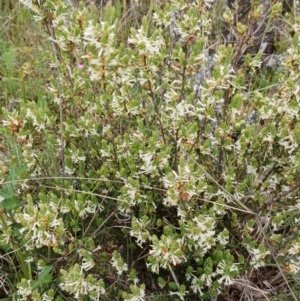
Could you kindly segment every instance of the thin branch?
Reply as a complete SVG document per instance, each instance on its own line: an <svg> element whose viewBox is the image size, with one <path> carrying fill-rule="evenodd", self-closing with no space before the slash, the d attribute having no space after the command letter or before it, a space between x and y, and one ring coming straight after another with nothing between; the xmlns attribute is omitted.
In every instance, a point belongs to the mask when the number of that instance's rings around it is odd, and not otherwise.
<svg viewBox="0 0 300 301"><path fill-rule="evenodd" d="M60 73L60 69L59 52L57 43L55 37L54 30L52 26L51 26L49 27L48 27L51 38L56 67L57 75L57 88L59 103L59 110L60 130L60 144L61 142L60 151L61 169L61 173L64 177L65 173L65 166L64 145L64 137L63 118L62 97L62 87ZM62 187L64 187L64 178L62 178Z"/></svg>

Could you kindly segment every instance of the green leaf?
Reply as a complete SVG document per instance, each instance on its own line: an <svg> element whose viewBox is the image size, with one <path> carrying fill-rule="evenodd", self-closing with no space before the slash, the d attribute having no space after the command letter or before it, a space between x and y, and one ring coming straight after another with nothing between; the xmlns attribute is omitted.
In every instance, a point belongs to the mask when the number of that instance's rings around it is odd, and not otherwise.
<svg viewBox="0 0 300 301"><path fill-rule="evenodd" d="M34 289L38 287L44 286L52 282L52 277L51 272L53 268L53 266L46 266L40 274L37 280L31 282L31 287Z"/></svg>
<svg viewBox="0 0 300 301"><path fill-rule="evenodd" d="M0 190L0 194L4 199L2 203L3 208L7 210L11 210L15 209L18 205L18 199L16 196L15 188L15 184L14 181L18 181L28 168L25 165L21 166L15 163L10 166L9 175L6 180L7 183L4 188Z"/></svg>

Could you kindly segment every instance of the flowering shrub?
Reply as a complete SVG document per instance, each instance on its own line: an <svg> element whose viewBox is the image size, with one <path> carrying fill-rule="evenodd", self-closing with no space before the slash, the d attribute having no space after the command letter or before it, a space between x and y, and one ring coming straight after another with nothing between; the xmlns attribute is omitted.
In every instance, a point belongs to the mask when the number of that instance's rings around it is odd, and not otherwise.
<svg viewBox="0 0 300 301"><path fill-rule="evenodd" d="M235 8L230 6L219 7L212 1L173 1L151 5L146 10L142 2L135 1L130 9L140 14L124 29L121 25L127 7L109 3L103 8L80 3L74 6L66 1L40 1L20 0L48 30L53 56L49 65L53 72L37 99L20 98L17 109L2 108L2 132L5 137L7 155L1 171L6 180L1 191L1 240L6 252L13 250L19 272L14 293L20 300L59 300L67 298L74 300L102 300L122 298L126 300L145 300L150 295L158 300L194 300L195 296L205 299L222 293L224 288L234 284L238 275L276 263L277 269L298 273L299 241L295 224L290 219L298 219L300 155L299 92L299 19L291 20L293 34L286 36L290 44L279 56L267 57L263 47L252 50L248 36L262 20L271 25L265 31L271 29L281 12L281 3L272 4L267 8L256 2L251 6L247 22L235 22ZM214 13L218 8L222 19L220 23L225 30L218 37ZM229 30L234 39L228 41L222 37ZM280 61L280 66L271 64L271 59ZM282 245L289 244L290 252Z"/></svg>

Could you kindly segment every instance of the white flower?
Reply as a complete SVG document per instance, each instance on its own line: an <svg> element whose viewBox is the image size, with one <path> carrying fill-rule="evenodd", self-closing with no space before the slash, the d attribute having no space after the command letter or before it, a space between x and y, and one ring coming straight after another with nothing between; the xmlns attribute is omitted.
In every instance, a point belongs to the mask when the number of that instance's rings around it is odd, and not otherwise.
<svg viewBox="0 0 300 301"><path fill-rule="evenodd" d="M234 281L230 278L231 277L227 275L223 275L222 277L217 280L220 284L223 283L227 286L227 285L231 285L233 282Z"/></svg>
<svg viewBox="0 0 300 301"><path fill-rule="evenodd" d="M136 241L139 246L142 247L142 244L146 242L146 241L150 236L150 234L148 230L147 231L147 227L150 222L150 220L146 222L143 222L142 220L134 218L132 222L133 224L133 228L130 232L130 235L136 238L138 240Z"/></svg>
<svg viewBox="0 0 300 301"><path fill-rule="evenodd" d="M139 157L142 159L144 164L139 168L142 168L140 169L145 171L145 173L150 173L156 169L156 168L153 164L153 154L148 152L143 153L141 150L139 153Z"/></svg>
<svg viewBox="0 0 300 301"><path fill-rule="evenodd" d="M203 283L202 280L197 278L198 277L193 276L191 288L192 289L194 293L198 293L200 297L201 296L203 295L202 289L203 287Z"/></svg>
<svg viewBox="0 0 300 301"><path fill-rule="evenodd" d="M296 255L300 253L300 245L299 243L295 243L292 247L289 248L288 253L294 255Z"/></svg>
<svg viewBox="0 0 300 301"><path fill-rule="evenodd" d="M292 261L288 263L287 266L288 270L294 274L295 274L299 273L300 269L299 258L298 261L290 260Z"/></svg>
<svg viewBox="0 0 300 301"><path fill-rule="evenodd" d="M90 260L88 260L85 258L83 258L82 266L82 270L83 268L86 272L87 271L91 269L95 266L95 262L90 258Z"/></svg>
<svg viewBox="0 0 300 301"><path fill-rule="evenodd" d="M117 274L120 275L124 272L128 271L128 267L127 263L124 262L121 256L117 251L113 252L113 255L111 259L111 263L113 267L117 270Z"/></svg>
<svg viewBox="0 0 300 301"><path fill-rule="evenodd" d="M269 252L271 251L264 251L257 248L255 249L251 248L248 248L249 253L253 256L252 257L250 263L254 268L258 268L264 266L265 264L264 258L271 253Z"/></svg>
<svg viewBox="0 0 300 301"><path fill-rule="evenodd" d="M182 293L180 292L170 292L170 296L175 295L179 296L179 298L183 301L185 300L184 297L187 292Z"/></svg>
<svg viewBox="0 0 300 301"><path fill-rule="evenodd" d="M162 40L158 38L154 40L152 40L148 39L146 33L144 33L142 28L136 31L132 36L132 37L128 39L128 43L131 44L136 45L138 50L139 50L140 54L146 54L150 56L154 56L158 54L159 54L161 46L163 45L163 41Z"/></svg>
<svg viewBox="0 0 300 301"><path fill-rule="evenodd" d="M45 293L42 295L42 301L53 301L53 297L47 295L49 294Z"/></svg>
<svg viewBox="0 0 300 301"><path fill-rule="evenodd" d="M27 297L31 295L32 291L31 286L31 280L28 280L22 279L21 283L20 283L17 285L18 289L18 295L22 297L18 300L27 300Z"/></svg>
<svg viewBox="0 0 300 301"><path fill-rule="evenodd" d="M230 274L232 272L238 271L238 268L236 264L232 264L229 266L223 259L220 263L219 261L217 268L216 273L222 276L218 280L219 284L224 283L225 285L229 285L233 283Z"/></svg>

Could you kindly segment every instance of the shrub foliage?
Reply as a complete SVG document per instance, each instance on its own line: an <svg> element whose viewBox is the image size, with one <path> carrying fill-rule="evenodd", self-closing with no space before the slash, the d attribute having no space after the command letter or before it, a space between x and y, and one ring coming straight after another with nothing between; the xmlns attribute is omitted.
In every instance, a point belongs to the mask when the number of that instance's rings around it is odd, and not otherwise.
<svg viewBox="0 0 300 301"><path fill-rule="evenodd" d="M102 6L64 1L39 1L21 0L22 4L31 9L36 21L42 23L50 40L43 50L49 61L43 66L46 76L39 91L24 92L17 102L8 101L18 96L19 90L8 91L1 115L3 143L1 169L1 247L5 271L3 276L6 295L22 300L151 300L193 300L214 297L223 293L252 271L268 271L273 275L280 275L285 286L290 287L297 278L299 267L298 259L300 247L297 222L299 218L300 125L299 120L300 97L299 72L300 59L299 48L300 20L293 17L292 10L283 18L282 3L275 1L266 5L265 1L254 1L241 18L236 4L223 1L133 1L129 3L109 2ZM13 65L14 51L7 53ZM266 50L265 43L272 43L272 50Z"/></svg>

